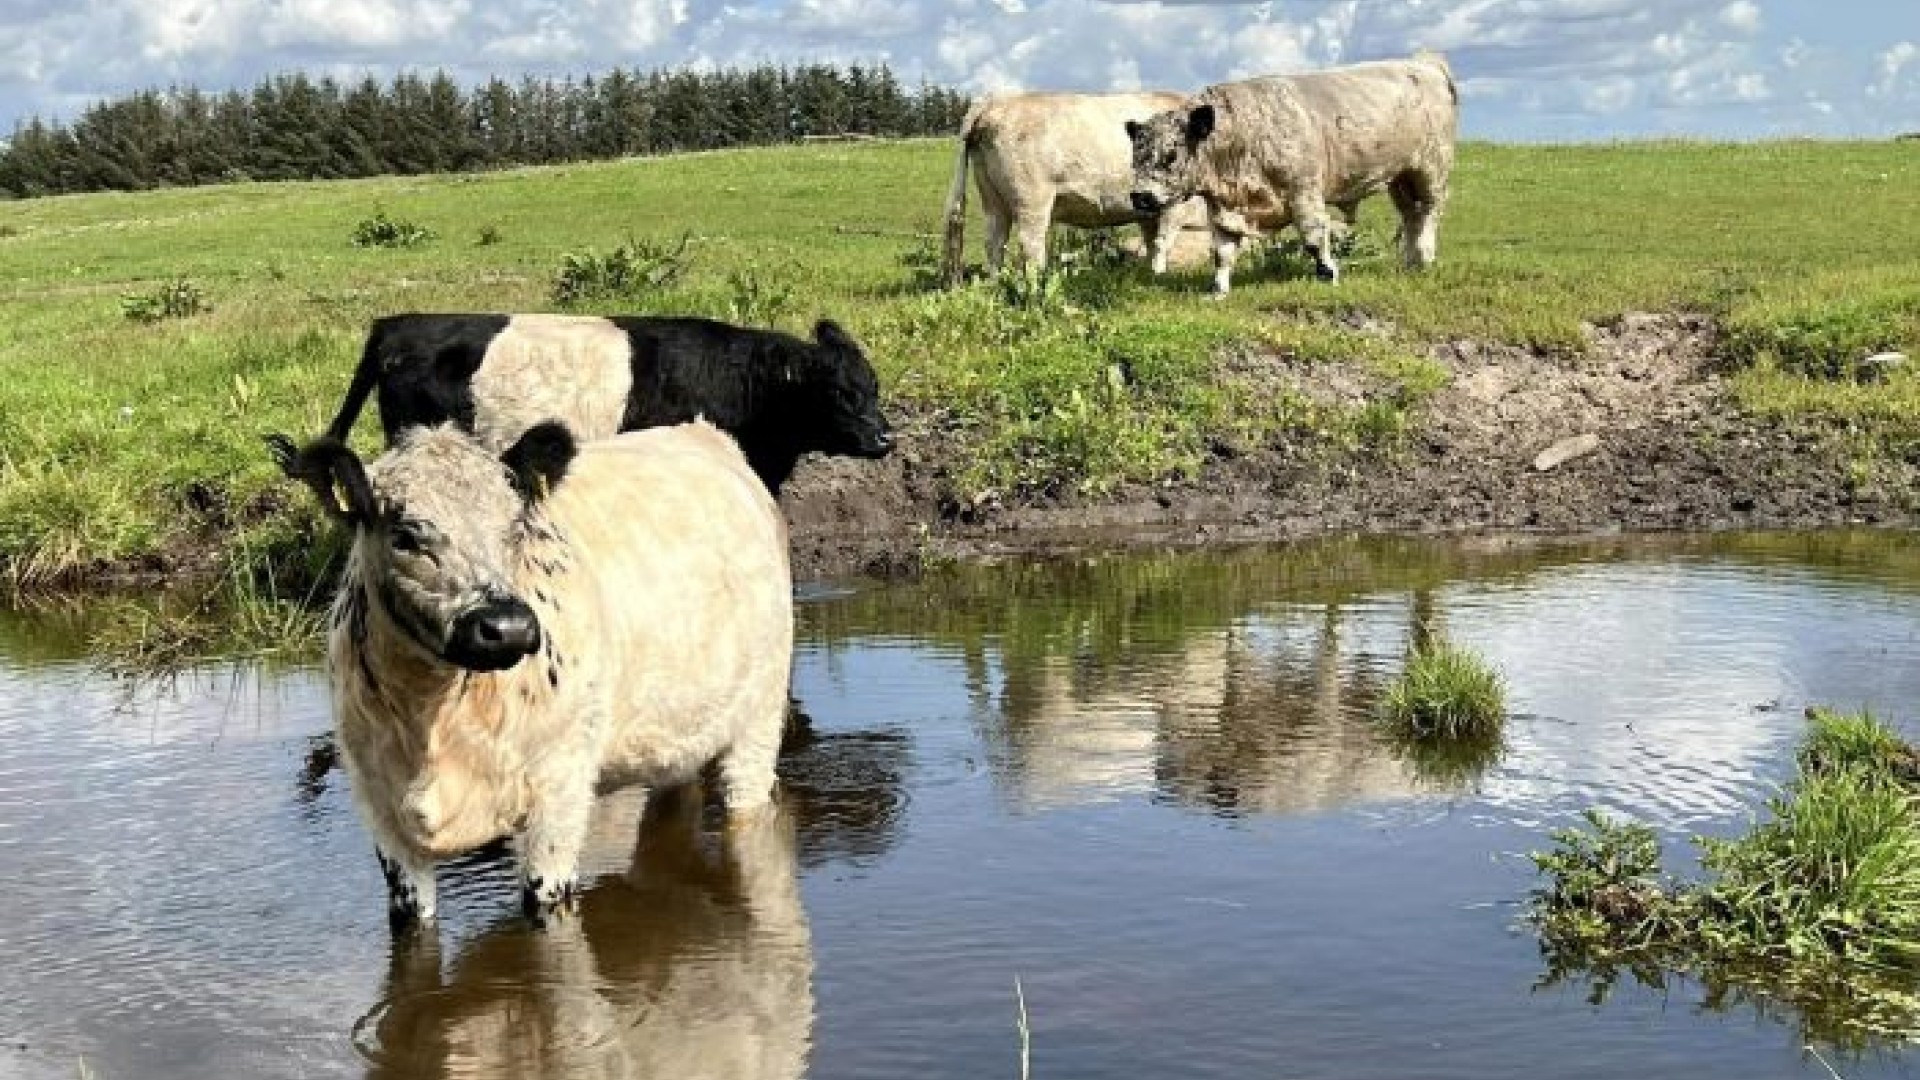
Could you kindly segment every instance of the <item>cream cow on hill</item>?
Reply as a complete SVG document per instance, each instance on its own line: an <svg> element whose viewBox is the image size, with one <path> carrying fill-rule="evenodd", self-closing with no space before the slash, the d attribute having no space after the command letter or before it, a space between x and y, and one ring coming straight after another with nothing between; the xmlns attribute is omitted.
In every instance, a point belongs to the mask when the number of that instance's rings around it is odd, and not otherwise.
<svg viewBox="0 0 1920 1080"><path fill-rule="evenodd" d="M1128 144L1121 125L1177 107L1186 97L1170 92L1091 94L1047 92L995 93L975 104L964 120L946 211L944 274L949 283L959 283L963 274L967 174L972 168L986 221L986 263L989 273L1000 273L1009 236L1013 237L1027 266L1037 269L1046 264L1048 230L1053 223L1090 228L1140 223L1155 273L1164 272L1181 229L1206 223L1200 204L1166 205L1142 212L1130 200L1132 181Z"/></svg>
<svg viewBox="0 0 1920 1080"><path fill-rule="evenodd" d="M1374 62L1285 77L1265 77L1210 86L1189 100L1143 121L1127 121L1123 127L1131 143L1134 207L1151 213L1185 199L1204 202L1214 234L1215 292L1228 292L1234 258L1245 239L1292 224L1296 227L1322 281L1338 281L1329 205L1352 211L1362 199L1385 190L1401 217L1402 258L1409 268L1424 268L1436 258L1438 223L1448 197L1458 118L1458 92L1444 58L1425 52L1412 59Z"/></svg>

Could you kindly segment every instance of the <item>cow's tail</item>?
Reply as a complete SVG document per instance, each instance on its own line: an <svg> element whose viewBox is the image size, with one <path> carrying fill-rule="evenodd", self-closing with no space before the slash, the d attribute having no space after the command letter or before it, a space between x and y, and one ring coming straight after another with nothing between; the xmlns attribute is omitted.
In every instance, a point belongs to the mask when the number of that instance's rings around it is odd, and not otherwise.
<svg viewBox="0 0 1920 1080"><path fill-rule="evenodd" d="M379 377L380 347L383 337L383 327L377 322L368 337L361 357L341 406L325 433L327 437L345 443L367 399L375 388Z"/></svg>
<svg viewBox="0 0 1920 1080"><path fill-rule="evenodd" d="M1442 53L1432 50L1420 49L1415 54L1415 59L1425 61L1437 67L1443 75L1452 101L1457 107L1459 99L1458 89L1450 65Z"/></svg>
<svg viewBox="0 0 1920 1080"><path fill-rule="evenodd" d="M964 232L967 196L967 176L971 157L976 145L975 125L986 103L984 98L971 106L961 125L953 175L945 210L944 248L942 274L948 285L957 286L963 282L965 272L964 249Z"/></svg>

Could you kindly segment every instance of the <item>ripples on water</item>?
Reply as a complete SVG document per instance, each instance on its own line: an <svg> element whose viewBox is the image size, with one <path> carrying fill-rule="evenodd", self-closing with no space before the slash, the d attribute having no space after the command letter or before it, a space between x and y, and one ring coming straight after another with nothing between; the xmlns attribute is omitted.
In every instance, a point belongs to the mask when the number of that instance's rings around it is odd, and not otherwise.
<svg viewBox="0 0 1920 1080"><path fill-rule="evenodd" d="M1514 922L1533 877L1521 853L1592 804L1656 824L1678 855L1688 834L1733 831L1786 774L1805 704L1864 705L1906 723L1920 687L1920 545L1886 534L1553 544L1327 543L1265 552L1075 560L964 569L906 585L807 594L794 688L811 719L783 756L784 816L762 829L729 835L687 800L653 808L636 847L631 799L601 802L580 918L540 934L516 917L509 861L485 852L443 869L446 916L437 940L396 951L387 939L379 877L329 754L324 686L316 672L216 673L129 692L52 645L42 622L0 625L0 862L14 914L0 923L0 1078L74 1075L82 1055L96 1076L798 1076L1016 1076L1011 982L1025 985L1038 1076L1825 1076L1785 1027L1710 1014L1634 989L1596 1010L1571 991L1534 991L1539 955ZM1369 717L1417 633L1443 633L1487 655L1509 678L1513 711L1502 752L1490 760L1433 763L1377 737ZM1899 1075L1909 1063L1887 1055L1847 1062L1849 1077Z"/></svg>

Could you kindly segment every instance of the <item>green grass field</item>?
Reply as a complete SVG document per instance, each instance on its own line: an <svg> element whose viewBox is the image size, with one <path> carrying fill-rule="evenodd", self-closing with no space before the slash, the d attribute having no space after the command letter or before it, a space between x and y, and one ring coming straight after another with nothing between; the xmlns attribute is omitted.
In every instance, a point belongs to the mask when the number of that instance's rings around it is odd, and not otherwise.
<svg viewBox="0 0 1920 1080"><path fill-rule="evenodd" d="M1152 282L1137 265L1091 269L1035 290L992 282L951 293L930 288L953 146L946 140L752 150L464 176L239 186L0 203L0 571L17 585L69 585L88 572L210 542L248 567L308 559L311 512L270 470L259 433L315 434L338 404L369 317L404 310L548 310L563 256L690 235L687 274L670 288L590 301L576 310L697 312L805 330L818 315L837 317L866 343L897 412L960 448L954 495L962 500L1071 491L1095 497L1120 483L1194 471L1214 442L1365 433L1380 417L1322 418L1221 377L1221 358L1237 347L1290 348L1305 356L1354 357L1405 383L1408 409L1445 374L1421 356L1426 342L1460 336L1577 350L1580 322L1632 310L1706 310L1722 319L1744 372L1738 399L1755 411L1840 414L1909 439L1920 430L1920 379L1905 371L1871 388L1837 376L1868 350L1920 345L1920 148L1912 143L1633 144L1579 147L1463 146L1437 271L1406 276L1390 258L1393 217L1383 199L1363 207L1359 249L1337 289L1302 279L1303 266L1243 259L1232 298L1207 299L1203 269ZM184 276L212 310L148 323L127 318L122 303ZM408 249L356 248L349 237L375 211L432 229L434 239ZM1386 319L1396 332L1386 343L1344 331L1327 316L1355 311ZM976 212L967 241L977 261L981 231Z"/></svg>

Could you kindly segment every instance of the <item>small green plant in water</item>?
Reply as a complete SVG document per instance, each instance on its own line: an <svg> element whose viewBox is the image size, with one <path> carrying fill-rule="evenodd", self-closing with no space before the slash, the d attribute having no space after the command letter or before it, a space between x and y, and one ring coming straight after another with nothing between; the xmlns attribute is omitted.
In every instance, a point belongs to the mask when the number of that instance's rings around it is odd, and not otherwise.
<svg viewBox="0 0 1920 1080"><path fill-rule="evenodd" d="M1587 968L1606 978L1616 965L1696 973L1707 985L1789 1002L1837 1041L1920 1038L1920 997L1913 992L1920 966L1920 809L1916 805L1915 751L1872 717L1811 710L1811 729L1798 754L1799 774L1767 807L1769 817L1735 839L1698 839L1706 880L1682 885L1661 878L1659 848L1651 829L1589 812L1586 828L1556 832L1554 849L1531 856L1547 883L1533 893L1533 915L1554 972Z"/></svg>
<svg viewBox="0 0 1920 1080"><path fill-rule="evenodd" d="M1392 730L1407 737L1451 739L1484 736L1499 731L1505 714L1505 687L1503 678L1484 660L1467 649L1445 641L1434 641L1411 652L1403 675L1389 687L1380 704L1384 721Z"/></svg>
<svg viewBox="0 0 1920 1080"><path fill-rule="evenodd" d="M384 209L377 208L373 216L357 222L351 235L351 243L356 247L409 248L419 246L433 239L434 234L430 229L413 222L389 218Z"/></svg>
<svg viewBox="0 0 1920 1080"><path fill-rule="evenodd" d="M212 311L201 287L182 276L164 283L147 293L123 296L122 301L122 315L133 321L149 324L171 319L187 318Z"/></svg>

